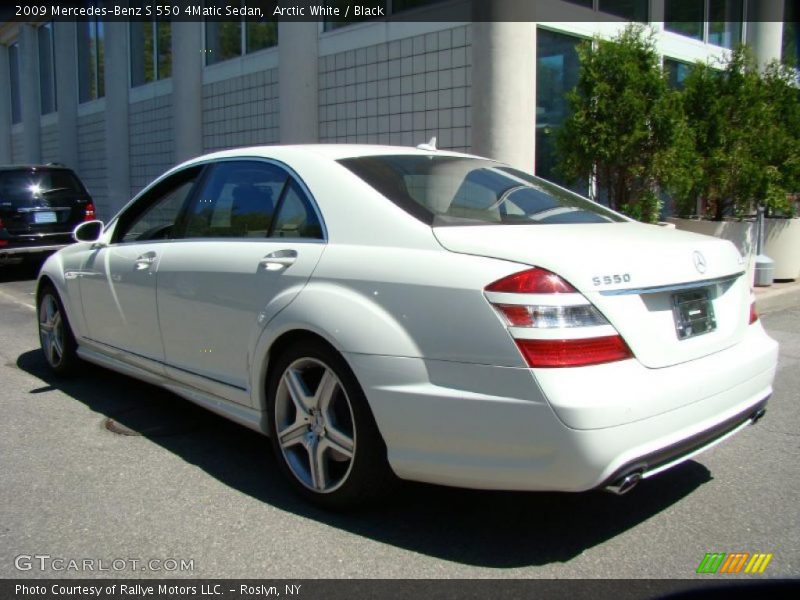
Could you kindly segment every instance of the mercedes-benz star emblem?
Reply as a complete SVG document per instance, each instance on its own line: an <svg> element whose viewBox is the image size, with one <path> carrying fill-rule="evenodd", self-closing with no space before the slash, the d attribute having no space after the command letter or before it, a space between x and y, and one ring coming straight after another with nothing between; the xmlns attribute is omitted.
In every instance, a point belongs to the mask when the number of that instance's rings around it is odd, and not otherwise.
<svg viewBox="0 0 800 600"><path fill-rule="evenodd" d="M698 251L693 251L693 257L694 265L698 272L702 274L706 272L707 266L706 260L702 253Z"/></svg>

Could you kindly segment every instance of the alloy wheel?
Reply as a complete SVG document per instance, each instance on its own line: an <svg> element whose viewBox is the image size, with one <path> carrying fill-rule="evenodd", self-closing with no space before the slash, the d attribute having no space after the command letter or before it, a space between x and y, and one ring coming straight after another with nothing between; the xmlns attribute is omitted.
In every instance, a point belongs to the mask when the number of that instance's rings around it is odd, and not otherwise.
<svg viewBox="0 0 800 600"><path fill-rule="evenodd" d="M295 360L284 370L277 387L275 399L275 429L278 445L292 474L303 486L317 493L330 493L339 488L347 479L352 469L356 448L356 429L351 402L340 380L330 367L318 359L307 357Z"/></svg>
<svg viewBox="0 0 800 600"><path fill-rule="evenodd" d="M52 294L48 293L43 296L39 309L39 327L41 346L47 360L52 367L58 367L63 360L65 343L65 328L58 302Z"/></svg>

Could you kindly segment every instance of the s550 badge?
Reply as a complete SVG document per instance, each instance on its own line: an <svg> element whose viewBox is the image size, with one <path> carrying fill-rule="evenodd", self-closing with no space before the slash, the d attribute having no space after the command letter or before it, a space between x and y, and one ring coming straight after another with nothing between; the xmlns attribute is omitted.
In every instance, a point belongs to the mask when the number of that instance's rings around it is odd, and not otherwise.
<svg viewBox="0 0 800 600"><path fill-rule="evenodd" d="M627 283L631 281L631 276L627 273L622 274L618 274L599 276L592 277L592 281L595 286L616 284Z"/></svg>

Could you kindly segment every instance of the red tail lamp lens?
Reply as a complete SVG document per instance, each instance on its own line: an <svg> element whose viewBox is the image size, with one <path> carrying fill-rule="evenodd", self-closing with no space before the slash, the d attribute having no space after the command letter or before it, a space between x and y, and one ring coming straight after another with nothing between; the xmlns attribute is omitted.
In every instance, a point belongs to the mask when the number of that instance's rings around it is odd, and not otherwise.
<svg viewBox="0 0 800 600"><path fill-rule="evenodd" d="M548 339L519 339L515 340L527 363L531 368L542 367L575 367L607 363L632 358L632 353L620 335L591 338L546 340Z"/></svg>
<svg viewBox="0 0 800 600"><path fill-rule="evenodd" d="M538 268L534 268L513 274L496 281L485 288L488 292L543 294L552 293L577 293L576 289L559 276L547 270Z"/></svg>

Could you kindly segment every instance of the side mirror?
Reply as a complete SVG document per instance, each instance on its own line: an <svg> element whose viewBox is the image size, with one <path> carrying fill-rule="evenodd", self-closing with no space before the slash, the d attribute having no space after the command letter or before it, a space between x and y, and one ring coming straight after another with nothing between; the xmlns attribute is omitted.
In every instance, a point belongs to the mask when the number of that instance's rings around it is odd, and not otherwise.
<svg viewBox="0 0 800 600"><path fill-rule="evenodd" d="M104 226L104 222L97 220L84 222L75 227L72 233L73 239L78 242L94 242L98 241L103 232Z"/></svg>

